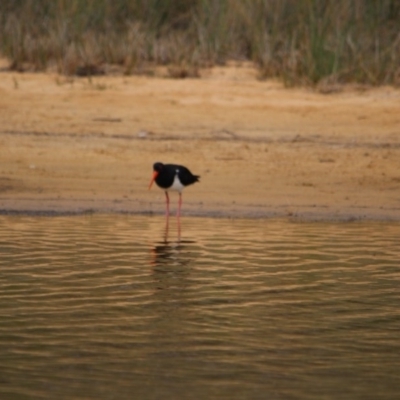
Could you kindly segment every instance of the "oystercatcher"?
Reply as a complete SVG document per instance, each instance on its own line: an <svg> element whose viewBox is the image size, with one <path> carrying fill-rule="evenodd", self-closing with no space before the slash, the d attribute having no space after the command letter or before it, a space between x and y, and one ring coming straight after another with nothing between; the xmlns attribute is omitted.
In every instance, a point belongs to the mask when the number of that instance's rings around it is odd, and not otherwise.
<svg viewBox="0 0 400 400"><path fill-rule="evenodd" d="M184 166L172 164L164 164L160 162L156 162L153 166L153 175L149 187L150 190L154 180L158 186L165 191L166 199L166 216L169 217L169 198L168 191L177 190L179 194L179 199L177 215L179 218L182 204L182 190L187 186L199 181L200 176L193 175L189 169Z"/></svg>

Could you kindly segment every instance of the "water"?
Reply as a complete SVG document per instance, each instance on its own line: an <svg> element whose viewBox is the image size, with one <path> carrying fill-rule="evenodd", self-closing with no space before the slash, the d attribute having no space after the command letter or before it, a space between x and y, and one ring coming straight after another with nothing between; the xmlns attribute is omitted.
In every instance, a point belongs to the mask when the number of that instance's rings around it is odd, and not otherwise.
<svg viewBox="0 0 400 400"><path fill-rule="evenodd" d="M400 225L395 223L297 223L285 221L182 218L180 242L175 219L171 219L167 241L162 217L95 215L91 216L50 217L0 216L0 399L339 399L400 399L400 245Z"/></svg>

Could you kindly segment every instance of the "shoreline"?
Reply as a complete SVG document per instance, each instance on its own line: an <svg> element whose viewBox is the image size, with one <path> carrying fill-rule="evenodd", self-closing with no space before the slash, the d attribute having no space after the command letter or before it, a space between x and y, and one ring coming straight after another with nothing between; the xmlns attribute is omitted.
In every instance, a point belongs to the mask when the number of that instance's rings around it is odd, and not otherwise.
<svg viewBox="0 0 400 400"><path fill-rule="evenodd" d="M400 210L371 210L367 209L352 211L346 210L343 212L323 210L287 212L276 210L265 210L245 209L226 211L216 209L199 211L183 210L181 217L181 222L187 218L241 219L247 219L251 220L255 219L270 220L282 219L297 222L319 223L370 222L400 223ZM0 209L0 216L54 217L97 215L125 215L134 216L165 217L164 211L142 210L127 208L98 208L79 206L70 209L66 208L54 208L48 207L36 208L28 207L24 208L21 204L15 207L6 209L4 208ZM175 220L176 217L173 210L170 216L169 220Z"/></svg>

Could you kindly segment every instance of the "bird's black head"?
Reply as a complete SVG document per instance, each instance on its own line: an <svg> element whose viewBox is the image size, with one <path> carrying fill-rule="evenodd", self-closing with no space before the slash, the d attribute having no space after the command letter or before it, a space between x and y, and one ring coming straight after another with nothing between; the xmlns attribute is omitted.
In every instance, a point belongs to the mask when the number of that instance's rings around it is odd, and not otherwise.
<svg viewBox="0 0 400 400"><path fill-rule="evenodd" d="M154 162L153 169L154 171L161 172L162 168L163 170L164 164L160 162L156 162L155 164Z"/></svg>

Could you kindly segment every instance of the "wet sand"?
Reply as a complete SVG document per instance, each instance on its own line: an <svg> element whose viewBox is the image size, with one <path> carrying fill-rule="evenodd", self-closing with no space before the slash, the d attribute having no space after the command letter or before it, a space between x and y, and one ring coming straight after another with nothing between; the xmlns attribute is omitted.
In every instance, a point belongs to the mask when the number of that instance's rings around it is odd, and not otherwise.
<svg viewBox="0 0 400 400"><path fill-rule="evenodd" d="M148 191L153 162L158 161L184 164L201 177L202 182L184 190L182 215L234 217L285 217L316 220L341 220L364 219L400 220L400 90L387 87L363 90L349 87L334 93L323 94L307 89L285 89L280 82L258 80L254 69L247 65L216 68L203 72L201 79L174 80L159 76L110 76L89 78L68 78L50 73L45 74L0 72L0 212L42 213L115 212L160 214L164 212L164 193L156 187ZM176 210L177 195L171 194L171 209Z"/></svg>

